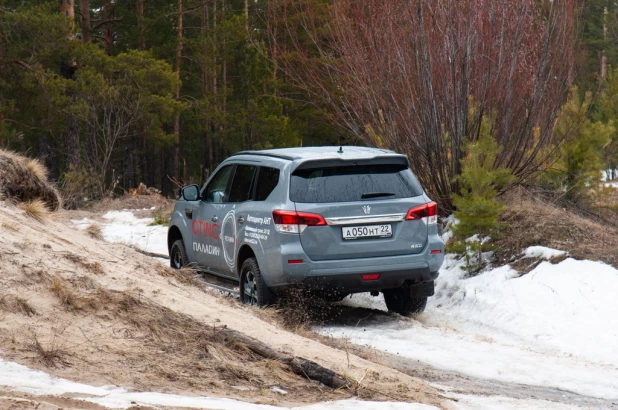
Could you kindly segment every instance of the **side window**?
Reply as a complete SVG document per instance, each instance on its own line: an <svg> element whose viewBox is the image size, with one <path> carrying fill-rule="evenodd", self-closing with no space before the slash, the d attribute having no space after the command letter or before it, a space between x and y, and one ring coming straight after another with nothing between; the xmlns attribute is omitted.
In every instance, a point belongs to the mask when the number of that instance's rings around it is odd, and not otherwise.
<svg viewBox="0 0 618 410"><path fill-rule="evenodd" d="M267 199L270 194L275 188L279 182L280 170L275 168L265 167L260 167L256 184L255 196L254 201L263 201Z"/></svg>
<svg viewBox="0 0 618 410"><path fill-rule="evenodd" d="M233 166L231 165L227 165L217 172L204 191L202 196L203 200L213 203L219 203L223 202L224 198L225 192L228 182Z"/></svg>
<svg viewBox="0 0 618 410"><path fill-rule="evenodd" d="M251 199L251 192L253 177L257 166L241 165L237 165L236 171L233 179L229 199L225 202L243 202Z"/></svg>

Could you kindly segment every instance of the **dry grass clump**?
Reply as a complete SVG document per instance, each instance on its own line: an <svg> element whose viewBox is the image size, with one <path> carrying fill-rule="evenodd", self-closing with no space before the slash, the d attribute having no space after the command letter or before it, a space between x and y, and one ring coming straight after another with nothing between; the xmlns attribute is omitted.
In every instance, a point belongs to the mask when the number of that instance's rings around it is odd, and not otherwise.
<svg viewBox="0 0 618 410"><path fill-rule="evenodd" d="M57 296L61 303L61 305L70 310L74 309L78 309L82 306L78 302L78 298L72 290L69 284L65 280L58 276L54 276L50 288L51 291Z"/></svg>
<svg viewBox="0 0 618 410"><path fill-rule="evenodd" d="M33 316L38 314L35 308L24 298L10 294L0 296L0 309L12 313L18 313L23 314L27 316Z"/></svg>
<svg viewBox="0 0 618 410"><path fill-rule="evenodd" d="M499 264L512 263L521 258L521 252L528 247L538 245L566 251L574 258L581 259L599 260L612 265L618 267L618 229L606 224L602 224L579 215L567 209L556 206L539 198L535 198L526 191L520 190L506 195L503 199L507 206L501 217L501 222L505 223L506 227L502 233L502 237L491 242L496 246L495 256L495 262Z"/></svg>
<svg viewBox="0 0 618 410"><path fill-rule="evenodd" d="M66 359L68 352L63 348L56 335L52 339L49 344L45 345L40 342L36 334L32 332L32 337L29 346L30 350L36 353L43 363L50 367L54 367L58 364L65 366L71 365Z"/></svg>
<svg viewBox="0 0 618 410"><path fill-rule="evenodd" d="M33 175L41 180L47 180L49 172L45 166L37 159L27 159L25 163L26 167Z"/></svg>
<svg viewBox="0 0 618 410"><path fill-rule="evenodd" d="M47 171L43 165L36 160L25 157L12 152L0 149L0 191L3 197L18 202L31 202L37 200L42 201L50 211L58 210L62 205L62 199L56 187L47 180Z"/></svg>
<svg viewBox="0 0 618 410"><path fill-rule="evenodd" d="M87 262L82 256L69 252L65 252L62 256L66 259L83 268L87 271L96 274L105 274L103 267L100 262Z"/></svg>
<svg viewBox="0 0 618 410"><path fill-rule="evenodd" d="M169 267L162 264L157 264L155 268L156 273L164 277L171 277L175 278L179 282L185 284L191 285L202 289L207 288L205 284L201 279L200 271L196 268L190 266L180 269L173 269Z"/></svg>
<svg viewBox="0 0 618 410"><path fill-rule="evenodd" d="M43 221L45 219L49 216L49 210L46 204L40 199L35 200L26 202L19 203L19 208L23 210L26 215L39 221Z"/></svg>
<svg viewBox="0 0 618 410"><path fill-rule="evenodd" d="M96 223L94 223L90 225L85 230L88 235L97 240L103 240L102 230L101 226Z"/></svg>

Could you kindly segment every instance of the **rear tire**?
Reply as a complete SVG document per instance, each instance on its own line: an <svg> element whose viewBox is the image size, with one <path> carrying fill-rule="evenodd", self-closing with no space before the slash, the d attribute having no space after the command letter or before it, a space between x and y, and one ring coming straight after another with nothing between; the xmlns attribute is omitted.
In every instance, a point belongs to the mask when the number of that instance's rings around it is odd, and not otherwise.
<svg viewBox="0 0 618 410"><path fill-rule="evenodd" d="M267 306L273 304L275 300L274 296L263 281L260 269L256 259L252 257L245 260L241 267L240 282L240 299L241 303L259 307Z"/></svg>
<svg viewBox="0 0 618 410"><path fill-rule="evenodd" d="M185 247L182 239L177 239L172 245L170 252L170 266L175 269L181 269L188 265L189 261L187 256Z"/></svg>
<svg viewBox="0 0 618 410"><path fill-rule="evenodd" d="M402 287L400 288L383 290L384 299L389 312L398 313L405 316L412 314L422 313L426 307L428 296L412 296L410 288L406 287Z"/></svg>

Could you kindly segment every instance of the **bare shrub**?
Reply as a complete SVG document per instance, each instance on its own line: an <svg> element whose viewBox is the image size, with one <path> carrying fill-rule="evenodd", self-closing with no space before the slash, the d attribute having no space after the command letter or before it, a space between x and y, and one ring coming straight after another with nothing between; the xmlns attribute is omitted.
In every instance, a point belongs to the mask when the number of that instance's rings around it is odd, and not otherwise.
<svg viewBox="0 0 618 410"><path fill-rule="evenodd" d="M66 366L71 364L65 359L68 353L62 346L56 334L54 335L50 343L46 345L40 342L35 332L32 333L31 341L28 347L39 356L43 363L50 367L54 367L58 364Z"/></svg>
<svg viewBox="0 0 618 410"><path fill-rule="evenodd" d="M267 11L273 50L284 73L310 98L324 108L335 124L347 130L354 138L372 146L387 148L410 155L412 168L429 194L445 210L451 209L451 193L460 191L456 180L466 141L476 141L483 115L494 115L496 120L492 134L503 149L494 165L510 168L519 181L524 180L542 166L559 138L553 134L553 124L573 80L575 39L578 4L576 0L544 2L542 7L534 0L511 2L500 0L448 0L438 1L416 0L341 0L331 3L285 0L269 3ZM300 25L289 25L290 19L299 19Z"/></svg>

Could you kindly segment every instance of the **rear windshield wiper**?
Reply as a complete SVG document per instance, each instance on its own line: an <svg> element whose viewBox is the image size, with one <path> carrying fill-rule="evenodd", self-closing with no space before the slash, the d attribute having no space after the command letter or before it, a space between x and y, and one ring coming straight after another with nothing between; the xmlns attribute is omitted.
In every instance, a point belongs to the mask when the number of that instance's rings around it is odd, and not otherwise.
<svg viewBox="0 0 618 410"><path fill-rule="evenodd" d="M392 196L396 195L395 193L381 192L373 192L369 193L365 193L361 195L361 199L375 198L379 197Z"/></svg>

